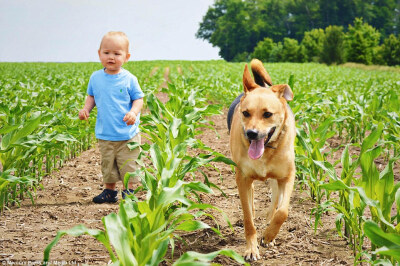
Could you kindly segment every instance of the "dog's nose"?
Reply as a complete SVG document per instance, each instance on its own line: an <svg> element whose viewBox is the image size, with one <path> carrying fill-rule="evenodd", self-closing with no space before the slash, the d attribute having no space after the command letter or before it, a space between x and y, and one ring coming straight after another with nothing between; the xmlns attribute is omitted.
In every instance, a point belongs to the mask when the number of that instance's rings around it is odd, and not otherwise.
<svg viewBox="0 0 400 266"><path fill-rule="evenodd" d="M250 129L246 131L246 134L249 140L253 140L257 139L258 135L258 131L256 130L252 130Z"/></svg>

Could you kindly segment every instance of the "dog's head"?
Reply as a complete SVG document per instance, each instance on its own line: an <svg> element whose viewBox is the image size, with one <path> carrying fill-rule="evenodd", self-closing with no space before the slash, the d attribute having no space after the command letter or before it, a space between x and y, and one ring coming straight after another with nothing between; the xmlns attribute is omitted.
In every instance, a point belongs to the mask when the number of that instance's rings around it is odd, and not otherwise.
<svg viewBox="0 0 400 266"><path fill-rule="evenodd" d="M253 79L246 64L243 75L244 95L241 99L240 106L240 115L245 137L249 140L249 147L248 154L251 159L257 159L262 156L266 147L271 147L268 143L273 142L277 139L284 125L286 116L287 102L293 100L293 92L288 84L273 85L267 72L260 61L255 59L251 63L251 68L255 78Z"/></svg>

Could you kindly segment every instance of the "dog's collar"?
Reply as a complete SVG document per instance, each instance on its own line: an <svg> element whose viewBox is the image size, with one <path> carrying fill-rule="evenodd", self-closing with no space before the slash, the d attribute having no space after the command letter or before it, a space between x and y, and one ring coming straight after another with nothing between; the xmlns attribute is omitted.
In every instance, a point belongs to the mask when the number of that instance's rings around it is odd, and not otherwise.
<svg viewBox="0 0 400 266"><path fill-rule="evenodd" d="M270 145L269 146L269 142L275 132L276 128L276 126L272 128L268 134L268 136L267 140L264 145L265 149L266 148L276 149L277 148Z"/></svg>
<svg viewBox="0 0 400 266"><path fill-rule="evenodd" d="M275 149L278 147L274 147L270 145L269 146L269 141L273 134L277 133L278 135L275 141L273 142L277 142L281 136L283 132L284 135L286 133L284 133L287 129L286 125L284 124L283 123L282 127L278 128L277 127L272 135L271 133L271 137L269 136L268 135L268 140L265 145L264 147L273 148L271 149ZM284 122L285 124L286 119L286 115L285 118ZM279 130L279 132L275 132L278 130Z"/></svg>

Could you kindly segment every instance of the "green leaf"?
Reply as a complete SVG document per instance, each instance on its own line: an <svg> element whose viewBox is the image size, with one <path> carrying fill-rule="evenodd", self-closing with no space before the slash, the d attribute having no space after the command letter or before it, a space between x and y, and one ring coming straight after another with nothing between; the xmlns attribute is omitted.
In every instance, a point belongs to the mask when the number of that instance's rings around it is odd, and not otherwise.
<svg viewBox="0 0 400 266"><path fill-rule="evenodd" d="M151 159L158 172L161 172L164 166L164 162L162 154L158 145L156 144L152 144L150 150Z"/></svg>
<svg viewBox="0 0 400 266"><path fill-rule="evenodd" d="M19 123L18 125L6 125L0 128L0 135L2 135L6 134L15 130L19 127L20 127Z"/></svg>
<svg viewBox="0 0 400 266"><path fill-rule="evenodd" d="M395 195L395 199L397 210L397 212L400 213L400 188L398 189L397 190Z"/></svg>
<svg viewBox="0 0 400 266"><path fill-rule="evenodd" d="M383 123L379 123L377 127L374 131L371 132L369 136L365 138L362 144L360 155L361 155L366 151L374 146L380 137L383 131L384 125Z"/></svg>
<svg viewBox="0 0 400 266"><path fill-rule="evenodd" d="M384 255L389 255L396 259L400 259L400 235L396 233L387 233L382 230L375 222L371 221L366 221L363 226L364 232L371 241L374 244L379 247L383 247L382 249L376 250L376 253Z"/></svg>
<svg viewBox="0 0 400 266"><path fill-rule="evenodd" d="M107 234L117 254L120 261L123 265L131 265L135 266L139 264L138 263L131 250L126 228L124 227L122 222L119 218L114 212L102 218L106 229Z"/></svg>
<svg viewBox="0 0 400 266"><path fill-rule="evenodd" d="M182 123L182 119L181 119L174 117L172 123L171 127L170 128L172 134L174 138L177 138L179 133L179 128Z"/></svg>
<svg viewBox="0 0 400 266"><path fill-rule="evenodd" d="M205 184L198 181L197 182L193 182L187 183L186 182L185 187L192 188L190 189L194 190L211 194L213 194L213 191L207 186Z"/></svg>
<svg viewBox="0 0 400 266"><path fill-rule="evenodd" d="M348 170L349 172L349 168L351 163L351 158L350 158L348 145L346 145L346 146L342 153L341 160L342 165L343 169L343 171L347 172Z"/></svg>
<svg viewBox="0 0 400 266"><path fill-rule="evenodd" d="M8 148L9 146L13 144L18 140L27 136L33 132L33 131L39 127L41 121L41 117L39 114L39 116L29 121L25 124L24 124L22 128L9 133L3 137L1 144L1 149L4 150Z"/></svg>
<svg viewBox="0 0 400 266"><path fill-rule="evenodd" d="M165 259L163 259L166 253L168 248L168 244L170 240L168 237L167 239L163 240L159 245L153 252L150 262L146 263L146 265L158 265Z"/></svg>
<svg viewBox="0 0 400 266"><path fill-rule="evenodd" d="M335 181L324 184L321 185L321 187L326 189L329 190L333 191L338 190L342 190L351 189L341 180L335 180Z"/></svg>
<svg viewBox="0 0 400 266"><path fill-rule="evenodd" d="M313 160L314 163L326 172L331 179L336 180L338 179L336 173L336 172L333 166L329 162L325 161L321 162L322 161L317 161Z"/></svg>
<svg viewBox="0 0 400 266"><path fill-rule="evenodd" d="M385 216L388 220L390 219L390 213L393 202L394 199L390 197L392 191L394 187L393 161L389 161L385 168L380 174L375 191L377 198L380 202L380 206Z"/></svg>
<svg viewBox="0 0 400 266"><path fill-rule="evenodd" d="M291 74L289 78L288 84L293 91L294 88L295 78L294 74Z"/></svg>
<svg viewBox="0 0 400 266"><path fill-rule="evenodd" d="M393 258L398 262L400 261L400 247L396 247L392 248L383 247L376 250L375 253L382 255L389 256ZM394 264L390 264L388 265L392 265Z"/></svg>
<svg viewBox="0 0 400 266"><path fill-rule="evenodd" d="M165 206L173 202L178 201L183 203L187 205L190 205L190 200L187 199L184 195L184 191L183 187L187 183L180 180L179 179L175 186L171 188L167 187L164 187L158 198L156 200L156 205L159 206Z"/></svg>
<svg viewBox="0 0 400 266"><path fill-rule="evenodd" d="M62 230L63 231L58 231L56 236L52 242L45 248L44 253L44 262L48 262L49 261L50 253L51 249L57 244L61 237L67 234L73 236L79 236L83 234L86 234L92 236L102 243L107 249L110 255L111 259L115 262L116 260L115 256L113 252L106 236L104 232L100 230L94 229L89 229L87 228L83 225L78 225L66 231Z"/></svg>
<svg viewBox="0 0 400 266"><path fill-rule="evenodd" d="M242 256L241 256L234 251L232 250L226 249L225 249L217 251L206 254L190 251L183 254L173 265L174 266L192 266L211 265L207 262L211 262L216 256L221 255L227 256L233 259L237 262L243 264L248 265L250 264L246 263Z"/></svg>
<svg viewBox="0 0 400 266"><path fill-rule="evenodd" d="M174 229L179 230L181 230L189 232L201 229L211 228L208 225L200 221L192 220L187 220L180 224Z"/></svg>

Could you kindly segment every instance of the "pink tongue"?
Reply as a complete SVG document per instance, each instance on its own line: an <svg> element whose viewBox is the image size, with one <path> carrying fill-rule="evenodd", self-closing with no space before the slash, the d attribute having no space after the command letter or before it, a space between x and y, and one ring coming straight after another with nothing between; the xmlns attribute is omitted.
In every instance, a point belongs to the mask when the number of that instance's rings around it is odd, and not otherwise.
<svg viewBox="0 0 400 266"><path fill-rule="evenodd" d="M263 138L259 140L251 140L250 146L248 152L249 157L252 159L256 159L260 158L263 154L264 150L264 138Z"/></svg>

